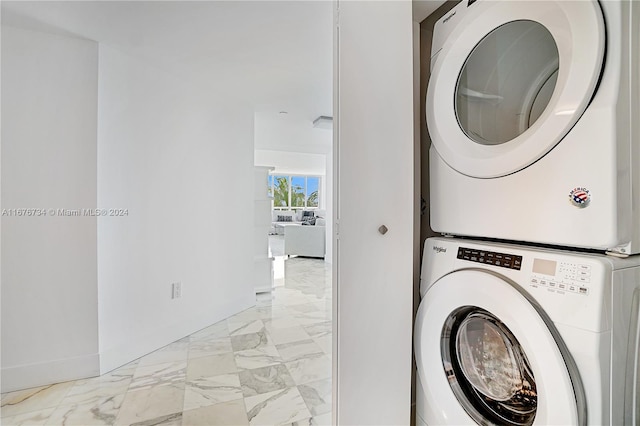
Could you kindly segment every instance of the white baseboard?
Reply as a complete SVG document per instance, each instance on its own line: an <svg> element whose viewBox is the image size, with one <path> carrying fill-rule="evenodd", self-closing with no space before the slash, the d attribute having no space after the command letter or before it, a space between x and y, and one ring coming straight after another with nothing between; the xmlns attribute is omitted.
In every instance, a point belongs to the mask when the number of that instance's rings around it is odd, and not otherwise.
<svg viewBox="0 0 640 426"><path fill-rule="evenodd" d="M99 354L90 354L81 356L38 363L2 368L1 373L1 391L4 393L24 389L85 378L92 377L99 375Z"/></svg>
<svg viewBox="0 0 640 426"><path fill-rule="evenodd" d="M100 355L100 374L104 374L184 337L255 305L255 298L248 301L242 300L229 302L209 309L202 313L165 328L153 330L145 336L137 336L135 340L127 341L109 349L101 350Z"/></svg>

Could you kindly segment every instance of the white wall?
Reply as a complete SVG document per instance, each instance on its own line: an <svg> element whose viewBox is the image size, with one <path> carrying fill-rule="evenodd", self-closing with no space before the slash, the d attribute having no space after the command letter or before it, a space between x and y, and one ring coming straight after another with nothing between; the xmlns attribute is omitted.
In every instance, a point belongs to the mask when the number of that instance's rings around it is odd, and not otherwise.
<svg viewBox="0 0 640 426"><path fill-rule="evenodd" d="M314 154L299 152L291 152L272 150L265 150L255 149L255 166L275 167L273 173L284 174L294 174L315 175L324 176L326 172L326 154Z"/></svg>
<svg viewBox="0 0 640 426"><path fill-rule="evenodd" d="M100 218L98 222L98 270L101 367L103 372L228 316L255 303L251 264L253 260L253 112L248 108L207 94L205 89L165 73L109 47L100 45L98 156L98 206L102 208L127 208L129 216ZM182 298L171 300L170 285L176 281L182 282Z"/></svg>
<svg viewBox="0 0 640 426"><path fill-rule="evenodd" d="M96 141L98 45L89 41L22 30L2 25L2 207L6 209L29 208L56 209L96 208ZM96 219L91 217L55 217L48 212L44 217L2 217L2 331L2 392L94 375L98 373L98 340Z"/></svg>
<svg viewBox="0 0 640 426"><path fill-rule="evenodd" d="M212 95L203 89L103 45L75 38L2 26L2 208L43 208L47 213L46 217L2 216L2 392L97 375L138 357L255 304L251 272L253 207L253 111L248 107ZM52 216L48 209L93 209L128 209L124 217ZM170 299L170 283L182 281L182 299Z"/></svg>

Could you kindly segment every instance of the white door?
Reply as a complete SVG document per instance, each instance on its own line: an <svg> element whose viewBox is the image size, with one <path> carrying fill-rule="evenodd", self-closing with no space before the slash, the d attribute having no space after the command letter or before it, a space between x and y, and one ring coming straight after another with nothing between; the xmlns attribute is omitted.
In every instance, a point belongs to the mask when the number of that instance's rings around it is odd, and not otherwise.
<svg viewBox="0 0 640 426"><path fill-rule="evenodd" d="M597 1L478 1L467 7L465 1L456 8L465 14L454 27L434 60L427 95L427 120L434 147L445 162L459 173L478 178L501 177L521 170L539 159L560 142L582 115L593 96L601 73L606 40L602 11Z"/></svg>
<svg viewBox="0 0 640 426"><path fill-rule="evenodd" d="M419 414L428 424L496 424L512 426L562 424L583 425L586 421L585 397L577 369L556 329L543 312L516 285L491 273L474 270L462 270L446 275L430 287L424 297L417 314L415 334L416 359L420 381L424 387L424 405L427 412Z"/></svg>
<svg viewBox="0 0 640 426"><path fill-rule="evenodd" d="M413 242L414 186L412 5L410 1L340 1L336 42L335 152L336 188L335 223L337 238L334 260L335 311L337 326L334 341L334 414L339 425L410 424L412 346ZM378 230L383 224L388 230L384 234Z"/></svg>

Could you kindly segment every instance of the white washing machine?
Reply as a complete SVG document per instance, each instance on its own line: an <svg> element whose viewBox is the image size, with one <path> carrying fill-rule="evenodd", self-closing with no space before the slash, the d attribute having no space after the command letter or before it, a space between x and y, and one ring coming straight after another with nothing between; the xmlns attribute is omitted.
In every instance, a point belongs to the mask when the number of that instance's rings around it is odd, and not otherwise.
<svg viewBox="0 0 640 426"><path fill-rule="evenodd" d="M432 142L430 157L431 225L435 231L445 234L482 237L605 250L627 254L640 252L640 53L640 3L636 1L578 1L464 0L437 22L433 38L430 79L426 99L427 123Z"/></svg>
<svg viewBox="0 0 640 426"><path fill-rule="evenodd" d="M640 327L640 256L623 259L610 256L530 248L514 245L476 242L462 239L432 238L425 242L421 282L421 300L416 319L414 341L417 366L417 425L462 425L475 423L485 425L640 425L639 341Z"/></svg>

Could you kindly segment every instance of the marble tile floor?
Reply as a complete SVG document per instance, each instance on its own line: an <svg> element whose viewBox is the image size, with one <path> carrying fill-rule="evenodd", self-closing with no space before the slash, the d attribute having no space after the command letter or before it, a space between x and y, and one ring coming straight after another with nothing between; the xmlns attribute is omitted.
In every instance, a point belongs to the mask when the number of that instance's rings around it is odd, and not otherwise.
<svg viewBox="0 0 640 426"><path fill-rule="evenodd" d="M331 425L331 269L323 260L300 258L281 259L285 275L272 294L258 295L256 306L210 326L102 376L9 393L2 395L0 412L2 425L83 425L181 426L202 425Z"/></svg>

